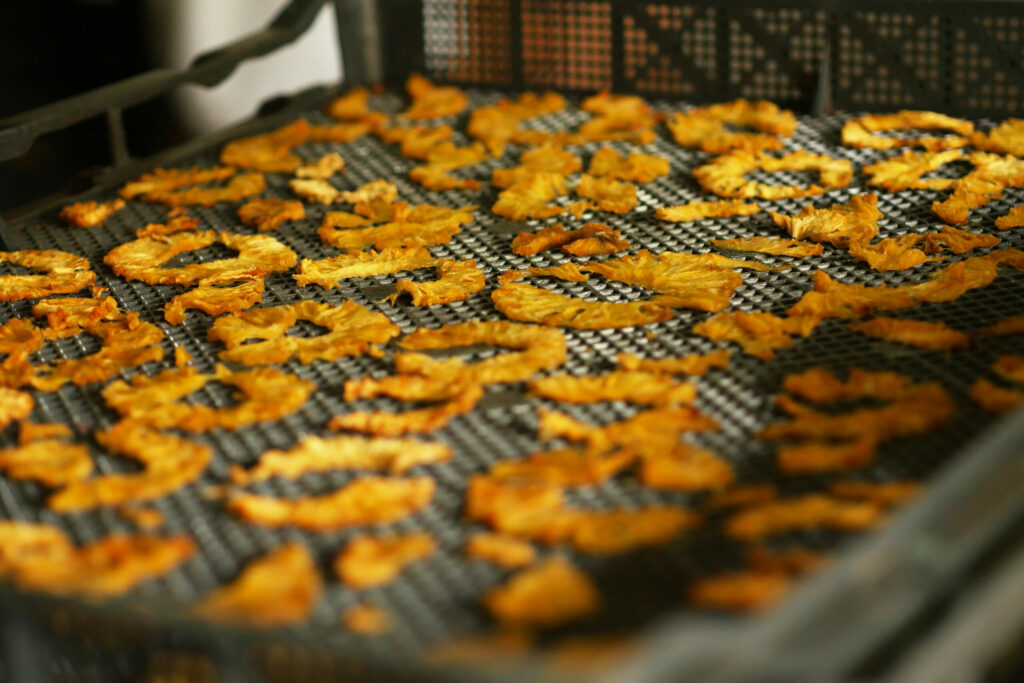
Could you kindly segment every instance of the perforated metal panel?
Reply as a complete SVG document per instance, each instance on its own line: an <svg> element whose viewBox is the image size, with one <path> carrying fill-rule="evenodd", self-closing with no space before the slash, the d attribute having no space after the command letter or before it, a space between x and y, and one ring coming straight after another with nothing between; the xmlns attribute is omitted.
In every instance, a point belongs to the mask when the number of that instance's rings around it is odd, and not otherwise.
<svg viewBox="0 0 1024 683"><path fill-rule="evenodd" d="M555 407L594 424L626 418L637 410L619 402L573 407L523 397L520 385L492 387L482 405L432 436L454 447L453 462L419 469L437 480L437 495L427 510L388 527L319 534L259 528L233 519L205 490L226 482L231 465L248 465L269 448L288 448L308 434L323 434L329 417L354 410L404 408L394 400L343 402L340 393L345 379L391 373L390 358L359 357L302 366L292 360L283 369L315 382L319 389L300 411L275 422L193 437L213 447L215 458L202 480L154 503L167 519L166 531L189 533L199 545L199 556L165 578L142 586L132 599L187 604L234 577L248 561L288 540L300 540L313 549L326 577L334 554L356 533L428 531L441 545L436 556L412 566L388 586L357 593L332 580L309 625L298 630L355 657L401 658L454 636L486 632L493 626L478 604L481 594L507 577L505 571L463 556L463 542L476 528L461 517L466 478L499 460L521 457L541 447L536 438L536 407ZM821 490L830 482L850 475L779 476L770 445L750 436L780 415L772 405L784 374L822 364L840 372L852 367L895 370L943 384L957 400L957 414L947 429L927 436L884 443L876 464L852 476L868 480L927 479L963 444L994 421L966 398L967 387L1001 354L1020 350L1020 337L991 338L953 354L918 351L864 338L833 319L769 364L735 351L729 372L713 371L699 381L699 407L722 422L721 431L691 437L733 463L741 484L770 482L787 494ZM334 150L346 157L346 172L332 182L345 190L382 177L398 185L401 200L456 206L477 203L476 220L446 245L430 248L434 255L476 259L487 275L487 289L453 305L421 308L381 301L381 287L409 274L341 281L339 289L298 288L288 273L269 276L263 306L309 299L336 304L349 298L389 316L404 332L458 321L503 319L489 301L498 275L510 268L561 263L568 258L553 252L523 259L508 249L513 233L488 211L497 191L431 193L406 179L413 162L372 136L346 144L312 143L296 150L307 161ZM689 580L742 565L742 548L723 539L716 516L702 527L662 547L609 558L567 553L597 581L605 603L600 615L570 633L630 632L682 611L682 593ZM91 258L99 278L121 305L165 330L167 355L176 344L191 352L200 371L212 371L221 347L205 339L212 318L194 310L182 326L167 325L160 309L180 288L124 282L101 263L104 254L147 222L165 222L166 208L133 201L100 228L85 230L60 227L51 213L16 228L20 248L59 248ZM707 239L779 234L766 214L673 225L653 219L653 208L703 197L690 172L708 156L678 147L663 135L647 150L672 160L671 176L640 187L638 210L624 216L596 213L583 216L620 229L636 249L708 252ZM822 266L841 283L916 283L960 256L900 273L874 273L842 251L831 249L822 257L794 260L768 256L746 256L773 265L794 265L790 270L743 273L744 284L733 298L733 310L782 312L809 289L812 272ZM656 357L706 352L717 346L688 330L708 315L681 309L672 320L639 328L567 332L570 359L561 370L579 373L608 371L623 351ZM900 316L944 322L974 332L1007 315L1024 312L1024 276L1005 268L996 282L948 304L920 304ZM127 470L131 465L96 448L89 434L116 421L94 385L38 394L33 420L67 422L91 449L100 472ZM47 511L42 487L0 478L0 513L3 517L42 521L66 528L79 542L132 527L110 509L63 517ZM697 506L704 495L652 491L627 474L603 485L571 491L572 504L600 508L667 502ZM928 207L941 193L917 191L881 195L881 235L934 231L942 225ZM788 146L850 159L857 168L886 154L839 147L837 134L845 117L804 118ZM381 606L395 617L395 633L381 638L357 638L338 627L339 616L347 607L364 601ZM307 219L288 223L272 235L308 259L336 254L315 233L326 208L310 204ZM286 497L329 492L365 474L356 471L256 483L252 491ZM641 290L594 277L587 283L537 283L588 300L625 301L649 296ZM205 229L251 232L236 219L237 203L188 208ZM784 213L844 201L866 188L859 174L850 187L817 198L760 203L764 208ZM1002 198L972 212L970 229L993 233L993 220L1024 200L1024 190L1008 190ZM83 356L96 348L83 336L48 343L36 359ZM811 531L785 538L785 542L831 550L841 547L849 536ZM571 128L588 116L575 108L527 124L545 130ZM503 159L486 161L463 173L486 180L494 168L514 165L519 149L512 148ZM214 383L189 400L217 406L230 404L230 394ZM268 196L290 197L286 175L267 174ZM30 302L2 305L3 317L29 315ZM216 149L179 162L181 167L214 163ZM1003 246L1024 247L1021 231L999 232ZM476 90L472 106L494 102L502 93ZM180 256L181 263L217 258L210 249ZM396 112L402 105L397 97L381 96L375 105ZM801 182L799 175L780 173L772 181ZM591 143L578 150L587 158L600 146ZM308 111L311 122L327 122L319 111ZM152 363L138 371L152 374L164 366ZM656 106L667 111L687 106L663 102ZM412 279L431 279L430 271L418 271ZM1 444L12 444L15 434L8 430Z"/></svg>

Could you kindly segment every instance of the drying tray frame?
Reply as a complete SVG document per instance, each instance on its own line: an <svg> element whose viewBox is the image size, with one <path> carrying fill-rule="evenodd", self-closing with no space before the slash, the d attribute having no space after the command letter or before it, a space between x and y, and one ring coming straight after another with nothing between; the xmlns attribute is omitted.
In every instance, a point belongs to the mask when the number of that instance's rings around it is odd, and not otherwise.
<svg viewBox="0 0 1024 683"><path fill-rule="evenodd" d="M949 598L970 576L974 564L1024 516L1024 410L1018 410L975 439L937 473L923 496L897 513L888 526L848 545L826 571L805 581L781 606L761 616L729 621L687 615L653 627L643 637L644 653L607 670L603 678L638 680L836 680L849 675L930 607ZM140 161L129 157L120 111L189 83L210 87L223 81L242 62L271 52L301 36L329 0L292 0L265 29L202 56L183 70L157 70L0 121L0 162L23 155L37 137L98 115L107 118L112 164L91 176L94 187L80 196L115 185L151 167L173 161L232 138L273 127L337 91L321 87L265 103L255 119ZM34 615L72 612L97 623L137 625L165 645L199 649L219 663L222 681L253 680L256 675L245 659L252 649L273 643L308 647L284 634L215 627L173 617L160 605L140 605L140 610L88 605L64 599L27 594L5 587L0 649L12 680L46 680L37 656L43 646L31 625ZM381 54L382 35L393 36L396 8L422 5L392 0L334 0L346 87L362 83L395 82L404 76L403 68ZM945 649L921 645L930 656L904 658L903 675L923 672L913 664L925 660L932 672L948 673L954 662L958 672L980 674L1021 625L1019 617L1006 618L1006 604L992 598L968 617L943 624ZM348 671L394 679L511 680L526 674L539 681L551 674L529 658L498 673L448 667L424 669L390 661L342 662ZM1024 586L1020 573L1007 570L1020 564L1018 554L1008 553L985 569L987 595L1018 595ZM64 193L12 212L11 228L22 229L42 213L76 197ZM830 106L830 52L824 53L810 103L816 112ZM897 4L967 11L982 4L1005 10L1012 2L922 2ZM761 2L763 6L833 8L833 2ZM977 624L995 622L1008 633L978 635ZM0 218L0 236L6 248L16 248L11 232ZM708 0L697 4L715 7L730 3Z"/></svg>

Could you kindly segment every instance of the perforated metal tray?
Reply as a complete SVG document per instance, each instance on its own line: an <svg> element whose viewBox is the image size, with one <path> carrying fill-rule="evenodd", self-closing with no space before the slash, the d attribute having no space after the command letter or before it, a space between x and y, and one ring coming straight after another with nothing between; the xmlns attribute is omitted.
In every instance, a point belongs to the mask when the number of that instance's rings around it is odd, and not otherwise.
<svg viewBox="0 0 1024 683"><path fill-rule="evenodd" d="M518 385L493 386L479 408L431 436L453 446L453 461L420 469L437 480L436 498L426 510L390 527L317 534L260 528L237 521L202 493L207 486L226 483L229 466L252 463L267 448L288 448L308 434L322 434L329 417L356 409L403 409L391 400L344 402L340 394L345 379L391 373L389 358L357 357L303 365L289 361L283 369L316 382L319 389L299 412L272 423L193 437L214 447L215 459L201 480L153 504L167 518L166 531L191 534L200 548L197 557L165 578L142 586L131 599L173 611L234 577L247 562L287 540L300 540L312 548L327 576L331 559L351 536L369 531L427 531L439 541L439 553L403 572L392 584L357 594L332 580L310 623L293 632L336 648L350 658L410 659L449 638L488 632L493 625L479 606L480 593L504 580L504 571L463 556L464 540L475 528L460 515L467 478L499 460L521 457L537 449L535 408L545 404L595 424L626 418L636 411L621 402L573 407L526 398ZM1002 354L1021 350L1019 337L989 338L954 354L913 350L857 336L840 321L828 321L769 364L735 351L729 371L713 371L699 381L699 408L721 421L721 431L691 437L733 463L740 483L774 483L785 495L820 490L837 479L929 481L968 442L996 422L966 398L967 389ZM775 469L771 447L750 435L780 416L772 406L783 375L821 364L840 373L851 367L897 370L920 380L940 381L956 399L957 413L947 428L923 437L885 442L875 465L855 474L785 477ZM448 244L430 248L434 255L476 259L487 275L488 288L463 302L424 309L381 301L389 283L410 274L342 281L338 290L296 287L289 273L269 276L263 306L309 299L336 304L348 298L389 316L405 332L459 321L504 319L489 302L498 275L510 268L561 263L567 258L548 252L526 260L507 248L515 232L538 225L511 225L489 214L497 191L432 193L408 181L406 172L415 164L372 136L348 144L312 143L295 150L307 161L334 150L346 157L346 171L333 182L345 190L382 177L398 185L400 199L453 206L479 204L475 220ZM702 528L659 548L608 558L576 555L558 547L544 553L567 553L599 583L604 605L599 617L556 634L638 633L688 610L681 598L690 579L743 565L739 547L723 538L713 517ZM205 339L212 318L194 310L182 326L164 323L161 307L183 289L123 281L101 263L105 253L147 222L165 222L166 208L132 201L102 227L84 231L58 225L53 209L20 220L9 231L13 248L56 248L87 256L120 306L163 328L168 359L174 346L184 346L200 371L212 371L220 346ZM708 238L779 234L767 214L673 225L653 219L653 208L702 196L690 172L708 156L676 146L661 129L659 139L646 150L671 160L671 176L640 187L640 207L625 216L597 213L583 217L619 228L636 250L708 252ZM791 260L768 256L746 256L773 265L794 264L788 271L743 272L744 284L733 297L733 310L782 312L810 288L811 276L819 266L841 282L869 284L919 282L951 261L934 262L902 273L875 273L842 251L830 249L821 257ZM559 371L586 373L611 369L619 352L656 357L706 352L717 346L688 330L708 315L680 309L672 320L639 328L591 331L566 330L570 358ZM945 322L964 331L978 330L1006 316L1024 312L1024 276L1004 268L994 284L944 304L919 304L900 316ZM89 444L99 472L130 470L131 465L98 449L89 435L115 422L117 416L103 405L99 386L66 386L52 394L36 393L35 420L70 423L78 439ZM79 542L132 527L111 509L62 517L46 510L43 488L0 478L0 513L3 517L46 522L64 528ZM596 508L663 502L698 504L703 496L646 490L629 475L570 492L573 504ZM941 193L915 191L880 195L881 236L937 230L941 223L928 207ZM850 159L857 169L887 154L841 147L837 136L845 115L804 118L788 146ZM345 608L363 601L379 605L395 617L394 633L370 639L347 634L337 623ZM287 223L273 235L305 258L322 258L337 252L322 245L315 231L326 208L310 205L305 220ZM337 472L253 485L253 491L286 497L329 492L362 474ZM594 278L588 283L543 283L554 290L592 300L627 301L647 296L641 290ZM252 232L236 219L237 203L188 208L204 229ZM803 205L828 206L868 189L859 172L850 187L810 199L760 203L775 212L796 213ZM1024 200L1024 190L1007 190L1001 199L971 212L970 229L993 233L993 220ZM48 343L35 359L76 358L97 350L84 335ZM850 536L815 531L788 537L785 541L835 552L849 544ZM567 111L530 121L529 126L547 130L570 128L587 117L572 106ZM481 163L465 173L485 180L494 168L514 165L519 150L513 146L504 158ZM230 393L212 384L188 400L218 406L230 403ZM218 146L173 162L182 167L215 163ZM267 196L290 197L285 175L267 174ZM29 316L30 302L2 305L0 317ZM376 108L397 112L403 100L387 94L374 98ZM1024 247L1024 233L999 231L1003 246ZM472 91L472 107L494 102L502 92ZM209 260L218 254L209 248L178 257L180 263ZM313 122L328 122L317 106L299 113ZM803 182L806 178L780 172L774 181ZM655 102L664 111L685 107L683 102ZM116 189L109 185L93 196L110 199ZM588 144L576 150L587 157L600 145ZM138 371L152 374L167 364L150 364ZM0 444L12 444L15 435L8 429ZM431 273L419 270L412 279L430 279ZM444 119L461 129L462 119Z"/></svg>

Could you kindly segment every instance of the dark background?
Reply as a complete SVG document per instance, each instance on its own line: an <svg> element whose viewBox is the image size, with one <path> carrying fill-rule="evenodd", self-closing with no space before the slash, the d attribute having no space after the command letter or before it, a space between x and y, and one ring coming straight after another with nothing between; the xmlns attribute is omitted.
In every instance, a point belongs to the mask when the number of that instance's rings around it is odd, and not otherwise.
<svg viewBox="0 0 1024 683"><path fill-rule="evenodd" d="M0 0L0 119L155 68L147 54L144 32L144 3L134 0ZM0 213L62 189L82 170L107 164L110 158L104 119L96 118L39 139L27 155L11 162L0 162ZM124 116L131 154L144 157L187 137L168 102L159 99L125 111Z"/></svg>

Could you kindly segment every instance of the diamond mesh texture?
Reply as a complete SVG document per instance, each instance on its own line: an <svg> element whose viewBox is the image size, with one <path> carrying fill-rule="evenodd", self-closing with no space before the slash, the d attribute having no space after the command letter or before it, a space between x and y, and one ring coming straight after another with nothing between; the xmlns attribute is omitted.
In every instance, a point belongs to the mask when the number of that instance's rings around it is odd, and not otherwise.
<svg viewBox="0 0 1024 683"><path fill-rule="evenodd" d="M402 408L392 400L345 402L340 397L344 379L391 373L390 360L361 357L303 365L289 361L283 369L316 382L319 389L300 411L271 423L192 437L213 447L216 456L202 480L152 504L166 517L165 531L189 533L200 548L196 558L163 579L142 586L134 597L187 604L234 577L249 561L288 540L301 540L315 552L327 577L331 559L350 537L360 533L427 531L439 541L439 553L408 568L390 585L356 594L333 579L310 624L302 629L347 651L393 657L454 636L487 630L491 623L479 606L480 593L504 580L505 571L465 557L461 546L475 528L460 517L467 478L498 460L521 457L537 449L535 407L546 404L596 424L626 418L636 411L621 402L574 407L526 399L516 386L492 387L479 408L431 436L454 447L452 462L418 469L438 480L435 500L425 511L390 527L317 534L260 528L237 521L202 493L208 486L226 483L231 464L250 464L268 448L288 448L308 434L324 433L329 417L352 410ZM779 417L772 402L783 375L821 364L841 373L851 367L895 370L942 383L956 399L958 412L947 429L924 437L885 442L876 463L853 477L876 481L926 479L995 419L966 400L967 387L1001 354L1020 350L1020 337L989 338L955 355L906 349L855 334L839 321L829 321L768 364L735 350L729 371L713 371L699 381L699 407L722 422L722 431L692 438L732 462L741 484L773 482L785 493L810 492L849 475L781 476L775 469L771 445L751 438L753 432ZM269 276L263 306L309 299L336 304L349 299L386 314L405 332L464 320L503 320L489 300L498 276L507 269L564 262L562 254L515 257L507 246L518 229L489 214L497 191L431 193L408 181L407 172L415 163L373 137L346 144L312 143L295 150L307 161L336 150L346 158L346 171L333 181L345 190L382 177L398 185L401 200L452 205L479 204L476 219L449 244L430 248L434 255L476 259L488 275L487 289L453 305L422 308L380 301L389 284L410 274L343 280L337 290L295 286L290 273ZM713 517L702 528L662 547L610 558L572 557L598 581L605 604L600 616L581 628L596 631L628 631L682 610L680 599L688 579L738 566L742 549L724 540ZM161 307L182 288L125 282L101 263L105 253L147 222L165 222L166 208L133 201L98 229L62 228L50 213L14 229L17 248L56 248L90 257L100 281L122 306L165 330L168 359L175 344L186 348L200 371L212 372L220 346L205 339L212 318L194 310L180 327L164 323ZM707 239L780 234L766 214L673 225L654 220L653 207L684 202L702 196L690 174L708 155L678 147L663 134L648 150L672 160L671 176L640 187L638 209L627 215L586 215L621 230L635 249L707 252ZM821 266L841 283L892 284L922 281L945 260L901 273L872 272L841 251L830 249L821 257L794 259L748 255L771 265L796 264L786 272L743 272L744 284L734 295L732 310L782 312L810 288L810 275ZM716 345L687 331L707 314L680 310L672 320L639 328L592 331L566 330L570 358L560 371L597 372L613 368L616 355L625 352L659 357L711 351ZM945 322L969 332L1024 311L1024 276L1004 268L994 284L947 304L920 304L898 316ZM103 405L98 384L81 388L69 385L54 393L37 393L33 420L65 422L90 446L100 473L131 468L89 442L90 431L113 424L117 416ZM46 510L44 488L0 478L0 516L56 524L80 542L132 527L111 509L63 517ZM914 191L880 196L882 236L939 229L941 223L928 207L941 193ZM588 507L635 506L652 502L698 503L703 496L645 490L630 474L600 486L571 491L571 502ZM804 118L788 146L850 159L857 169L885 154L839 146L839 129L845 117ZM396 629L386 637L367 639L345 634L338 626L339 614L361 601L378 605L393 615ZM307 259L334 255L315 235L325 207L309 204L305 220L287 223L273 235ZM254 484L255 492L288 497L329 492L362 475L336 472ZM626 301L648 296L640 290L593 277L589 283L534 283L589 300ZM810 200L763 201L761 206L785 213L845 201L866 188L859 173L851 186ZM251 232L236 219L237 203L188 208L205 229ZM1024 200L1024 190L1008 190L1003 198L971 212L971 230L993 233L993 220ZM82 336L48 343L37 359L82 357L96 346ZM528 122L543 131L573 127L588 115L574 108ZM815 531L784 540L826 549L839 548L848 536ZM231 403L225 388L213 382L188 400L219 406ZM513 146L503 160L489 160L463 173L488 179L491 169L514 164L519 150ZM266 196L290 197L286 175L268 174ZM2 305L3 318L29 315L30 302ZM1024 247L1024 232L999 232L1003 246ZM179 162L182 167L215 162L216 149ZM472 106L495 102L501 92L474 91ZM403 105L398 97L379 96L376 107L395 112ZM180 263L216 258L212 249L181 255ZM800 182L794 174L778 173L775 182ZM313 122L327 122L318 110L304 113ZM3 434L3 445L14 443L13 427ZM600 146L592 143L579 150L587 157ZM414 279L432 279L432 271L412 273ZM666 112L685 105L655 103ZM151 374L163 366L150 364L139 371Z"/></svg>

